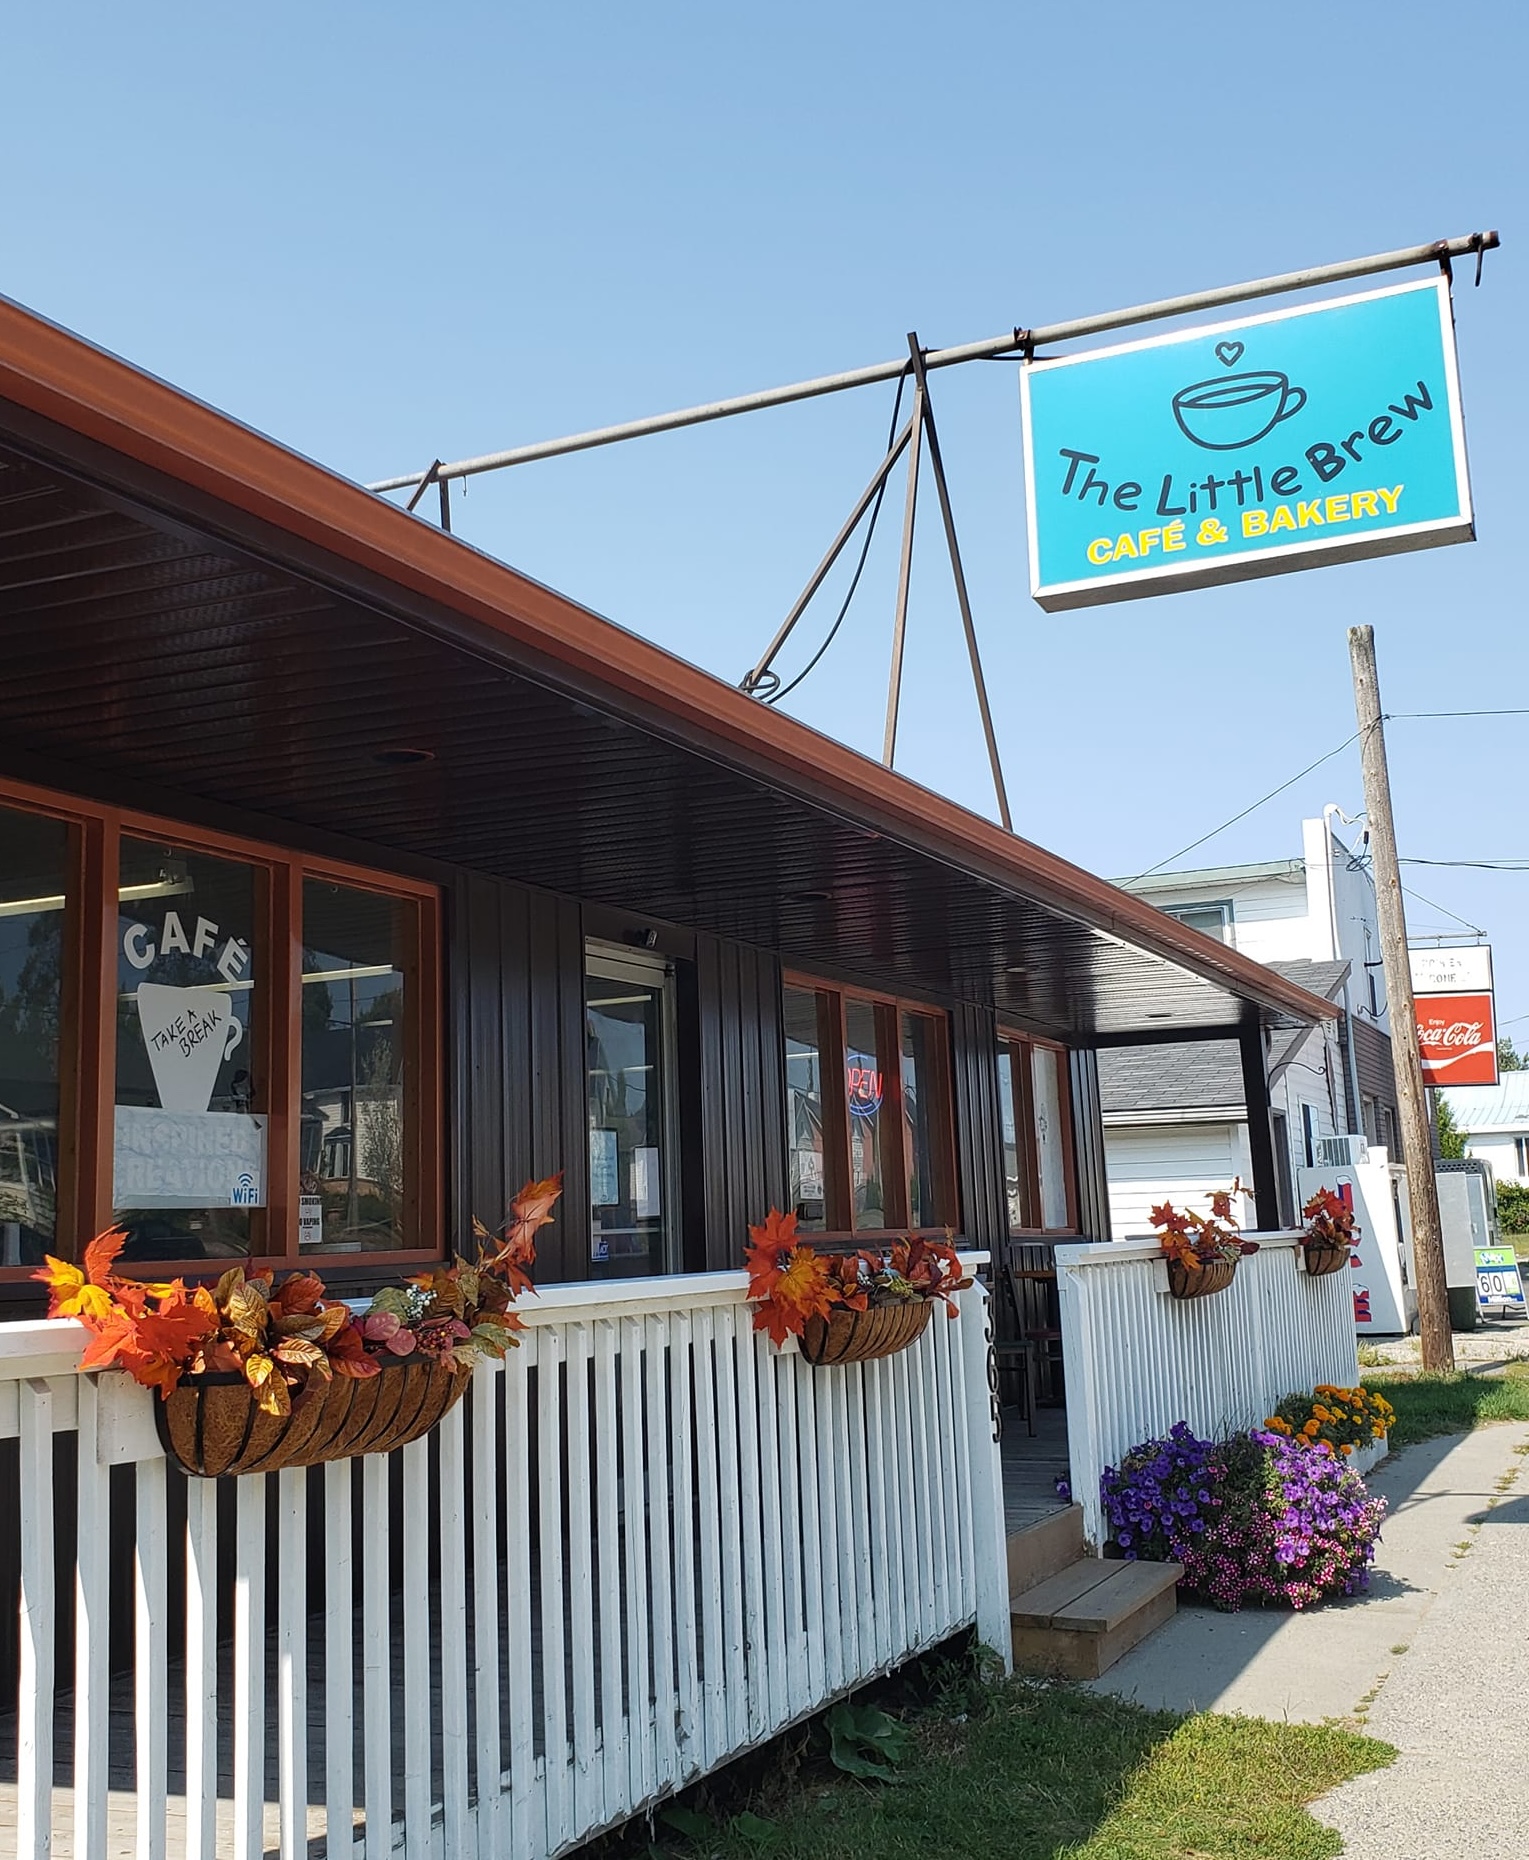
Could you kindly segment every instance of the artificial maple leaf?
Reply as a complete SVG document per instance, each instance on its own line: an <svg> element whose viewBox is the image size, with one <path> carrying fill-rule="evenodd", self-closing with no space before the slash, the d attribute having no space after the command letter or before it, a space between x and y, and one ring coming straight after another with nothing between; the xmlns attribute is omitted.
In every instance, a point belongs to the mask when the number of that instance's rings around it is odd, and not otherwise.
<svg viewBox="0 0 1529 1860"><path fill-rule="evenodd" d="M116 1261L127 1241L127 1234L122 1229L113 1227L93 1237L84 1250L83 1263L86 1276L95 1284L106 1285L112 1277Z"/></svg>
<svg viewBox="0 0 1529 1860"><path fill-rule="evenodd" d="M829 1317L836 1303L829 1265L807 1245L794 1247L776 1274L767 1298L755 1306L754 1328L765 1330L779 1347L789 1335L801 1335L809 1316Z"/></svg>
<svg viewBox="0 0 1529 1860"><path fill-rule="evenodd" d="M96 1367L114 1361L144 1386L157 1387L167 1396L191 1368L213 1326L207 1314L188 1301L158 1312L114 1317L110 1327L82 1357L82 1367Z"/></svg>
<svg viewBox="0 0 1529 1860"><path fill-rule="evenodd" d="M529 1263L534 1260L533 1236L540 1228L553 1220L551 1209L562 1193L563 1174L560 1170L554 1176L525 1184L512 1203L509 1217L503 1230L503 1241L517 1259Z"/></svg>
<svg viewBox="0 0 1529 1860"><path fill-rule="evenodd" d="M49 1287L48 1317L53 1318L77 1317L94 1328L109 1319L113 1311L113 1300L109 1289L91 1282L79 1267L45 1254L45 1265L30 1276Z"/></svg>
<svg viewBox="0 0 1529 1860"><path fill-rule="evenodd" d="M772 1207L764 1223L749 1226L750 1244L745 1250L745 1262L749 1275L749 1295L751 1299L770 1297L782 1271L784 1260L797 1243L797 1223L795 1214L784 1214Z"/></svg>

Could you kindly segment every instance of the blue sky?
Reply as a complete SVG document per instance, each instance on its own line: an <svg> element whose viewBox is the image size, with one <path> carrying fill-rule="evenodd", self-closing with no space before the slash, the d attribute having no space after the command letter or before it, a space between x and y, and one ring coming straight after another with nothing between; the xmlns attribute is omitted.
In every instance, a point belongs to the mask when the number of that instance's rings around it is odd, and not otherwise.
<svg viewBox="0 0 1529 1860"><path fill-rule="evenodd" d="M1276 10L1197 5L798 4L418 8L340 0L243 8L56 4L12 13L0 77L0 290L359 479L900 355L910 328L932 346L1493 225L1505 236L1479 291L1458 279L1459 345L1480 539L1475 545L1050 617L1028 600L1015 367L979 363L935 376L934 393L1018 831L1110 876L1151 867L1343 741L1353 731L1345 626L1373 622L1390 711L1528 706L1519 553L1526 505L1524 15L1506 0L1341 9L1296 0ZM881 454L892 390L877 388L477 480L456 515L463 535L663 645L733 679L756 658ZM1395 723L1389 744L1402 853L1432 859L1529 856L1524 718ZM980 809L991 791L929 489L915 570L899 767ZM837 642L790 708L858 748L880 750L899 514L889 507L861 593ZM1497 947L1500 1016L1529 1016L1529 875L1411 867L1415 932L1484 925ZM1301 814L1361 803L1352 749L1193 855L1193 864L1295 855ZM814 645L837 600L801 630Z"/></svg>

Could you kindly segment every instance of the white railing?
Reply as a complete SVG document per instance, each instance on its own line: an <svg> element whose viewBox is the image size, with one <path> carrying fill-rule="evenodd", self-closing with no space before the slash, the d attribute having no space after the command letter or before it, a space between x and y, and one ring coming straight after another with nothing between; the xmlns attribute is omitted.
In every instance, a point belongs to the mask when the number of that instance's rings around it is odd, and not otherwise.
<svg viewBox="0 0 1529 1860"><path fill-rule="evenodd" d="M0 1853L102 1860L108 1855L375 1860L401 1849L407 1860L542 1860L631 1815L861 1683L971 1624L1000 1651L1008 1642L1001 1485L990 1393L986 1294L962 1293L958 1322L936 1313L919 1344L886 1362L818 1371L752 1332L741 1273L554 1289L521 1306L530 1326L503 1366L479 1368L466 1401L427 1439L390 1456L233 1480L184 1480L160 1452L148 1394L120 1375L77 1376L81 1332L71 1323L0 1326L0 1602L19 1592L16 1716L0 1723Z"/></svg>
<svg viewBox="0 0 1529 1860"><path fill-rule="evenodd" d="M1100 1478L1133 1446L1185 1420L1201 1437L1215 1437L1262 1422L1281 1397L1326 1382L1350 1387L1358 1378L1351 1281L1347 1270L1316 1278L1305 1273L1294 1232L1255 1235L1261 1250L1240 1260L1233 1283L1225 1292L1179 1301L1169 1294L1166 1263L1155 1239L1056 1247L1073 1497L1085 1507L1085 1536L1096 1545L1102 1540Z"/></svg>

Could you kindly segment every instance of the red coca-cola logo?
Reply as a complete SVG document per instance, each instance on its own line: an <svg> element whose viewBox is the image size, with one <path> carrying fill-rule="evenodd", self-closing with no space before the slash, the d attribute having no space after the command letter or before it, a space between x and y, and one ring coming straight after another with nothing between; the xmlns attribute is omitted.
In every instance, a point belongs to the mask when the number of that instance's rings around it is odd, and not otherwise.
<svg viewBox="0 0 1529 1860"><path fill-rule="evenodd" d="M1419 1026L1420 1043L1427 1049L1473 1048L1481 1043L1484 1035L1484 1023L1480 1021L1458 1021L1445 1025Z"/></svg>
<svg viewBox="0 0 1529 1860"><path fill-rule="evenodd" d="M1441 1085L1494 1084L1497 1080L1493 1007L1491 995L1477 992L1416 998L1416 1025L1425 1083Z"/></svg>

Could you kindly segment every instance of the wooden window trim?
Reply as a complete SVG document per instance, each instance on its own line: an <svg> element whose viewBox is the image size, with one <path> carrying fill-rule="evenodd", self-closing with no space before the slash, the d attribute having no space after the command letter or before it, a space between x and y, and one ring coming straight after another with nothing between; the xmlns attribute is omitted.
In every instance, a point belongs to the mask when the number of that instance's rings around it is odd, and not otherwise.
<svg viewBox="0 0 1529 1860"><path fill-rule="evenodd" d="M807 1237L827 1248L889 1243L914 1234L935 1238L960 1228L960 1219L949 1012L936 1004L787 970L782 972L782 987L811 993L817 1002L822 1071L825 1087L823 1108L825 1227ZM844 1084L847 1044L845 1010L850 999L869 1004L877 1016L877 1042L893 1057L883 1089L883 1106L890 1111L884 1127L893 1133L895 1156L891 1164L881 1159L889 1178L886 1187L888 1213L895 1224L873 1229L853 1227L849 1116ZM933 1043L932 1085L941 1106L939 1128L934 1134L935 1180L944 1205L952 1211L952 1221L913 1227L908 1224L908 1156L901 1078L901 1018L905 1011L938 1024L939 1036ZM839 1082L831 1096L825 1088L830 1078Z"/></svg>
<svg viewBox="0 0 1529 1860"><path fill-rule="evenodd" d="M57 1245L71 1253L111 1223L116 1079L116 903L112 884L124 836L247 863L256 872L256 913L269 948L266 1000L257 1017L255 1059L267 1075L267 1206L257 1212L251 1241L263 1250L216 1264L173 1258L132 1262L133 1275L207 1278L237 1262L251 1271L319 1268L330 1275L438 1260L445 1236L442 909L440 887L427 882L141 811L96 803L0 776L0 804L58 820L69 828L73 894L65 911L59 1063ZM406 1231L437 1236L429 1245L358 1252L299 1254L295 1203L301 1063L302 884L309 877L412 903L410 939L401 957L409 1006L405 1033ZM27 1283L33 1267L0 1267L0 1285Z"/></svg>
<svg viewBox="0 0 1529 1860"><path fill-rule="evenodd" d="M1021 1196L1038 1218L1036 1224L1009 1225L1012 1237L1049 1239L1078 1233L1078 1194L1073 1125L1071 1079L1068 1049L1058 1042L1030 1033L1000 1025L996 1031L1000 1047L997 1063L1010 1065L1015 1111L1017 1144L1026 1173ZM1058 1110L1061 1123L1063 1172L1067 1207L1066 1226L1049 1228L1038 1221L1042 1211L1038 1146L1035 1127L1034 1079L1029 1055L1035 1049L1050 1050L1058 1056ZM1012 1065L1016 1051L1024 1053L1025 1062L1021 1067Z"/></svg>

